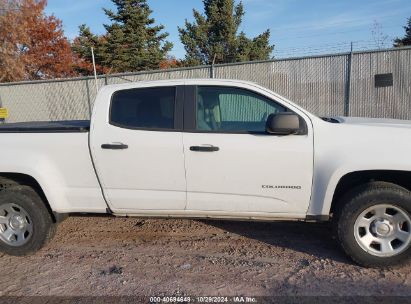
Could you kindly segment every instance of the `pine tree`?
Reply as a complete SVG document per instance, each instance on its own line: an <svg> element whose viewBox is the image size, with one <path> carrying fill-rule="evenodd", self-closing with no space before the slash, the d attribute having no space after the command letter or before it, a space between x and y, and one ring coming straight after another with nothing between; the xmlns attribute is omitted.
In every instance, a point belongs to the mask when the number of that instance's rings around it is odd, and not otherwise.
<svg viewBox="0 0 411 304"><path fill-rule="evenodd" d="M408 19L407 24L408 25L404 26L405 32L406 32L404 37L402 38L398 38L394 40L394 47L398 47L407 46L411 45L411 17L409 18Z"/></svg>
<svg viewBox="0 0 411 304"><path fill-rule="evenodd" d="M172 49L172 44L166 40L168 33L162 33L164 25L155 25L155 20L149 16L153 14L145 0L112 0L118 10L114 12L105 8L105 13L113 23L105 26L107 32L106 36L107 40L102 51L105 57L103 61L104 65L112 67L115 72L124 72L157 69L162 61L166 58L168 53Z"/></svg>
<svg viewBox="0 0 411 304"><path fill-rule="evenodd" d="M79 36L75 38L72 45L73 52L77 55L75 67L74 67L77 72L82 75L92 75L94 70L92 63L92 55L91 48L93 48L95 57L97 73L102 74L106 73L109 71L108 67L105 67L103 61L105 57L104 50L104 45L106 42L105 36L99 36L92 33L89 27L84 24L79 27Z"/></svg>
<svg viewBox="0 0 411 304"><path fill-rule="evenodd" d="M241 2L235 6L234 0L203 0L205 16L196 10L193 11L195 22L191 23L186 20L184 29L179 27L180 38L185 47L186 53L185 64L190 65L211 64L212 62L219 63L259 60L269 59L275 47L269 43L270 35L269 30L252 39L247 38L244 32L238 33L244 14L244 8Z"/></svg>

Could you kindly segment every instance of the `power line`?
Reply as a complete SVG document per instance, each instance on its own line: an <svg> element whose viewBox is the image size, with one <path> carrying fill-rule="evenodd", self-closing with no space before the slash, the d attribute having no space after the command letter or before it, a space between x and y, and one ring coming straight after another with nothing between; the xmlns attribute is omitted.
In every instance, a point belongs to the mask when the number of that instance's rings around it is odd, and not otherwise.
<svg viewBox="0 0 411 304"><path fill-rule="evenodd" d="M13 11L19 11L22 9L18 8L0 8L0 11L4 12Z"/></svg>

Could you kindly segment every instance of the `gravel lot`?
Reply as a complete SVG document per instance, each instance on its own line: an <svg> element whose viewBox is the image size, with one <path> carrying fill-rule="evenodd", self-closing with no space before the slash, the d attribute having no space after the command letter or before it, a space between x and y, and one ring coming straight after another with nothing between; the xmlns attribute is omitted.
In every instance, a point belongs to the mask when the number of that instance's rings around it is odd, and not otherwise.
<svg viewBox="0 0 411 304"><path fill-rule="evenodd" d="M44 295L75 296L162 295L240 295L261 296L284 295L411 295L411 264L387 270L366 269L353 265L342 253L331 236L329 225L293 222L261 223L218 221L171 220L99 217L71 217L60 225L56 237L48 246L33 256L21 258L0 255L0 296L33 296Z"/></svg>

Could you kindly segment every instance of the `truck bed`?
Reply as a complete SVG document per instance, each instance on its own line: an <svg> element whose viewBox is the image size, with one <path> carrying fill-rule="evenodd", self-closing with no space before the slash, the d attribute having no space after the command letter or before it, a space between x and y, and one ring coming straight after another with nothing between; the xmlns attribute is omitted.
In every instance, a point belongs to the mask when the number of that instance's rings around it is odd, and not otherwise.
<svg viewBox="0 0 411 304"><path fill-rule="evenodd" d="M52 121L46 122L44 121L32 122L12 123L0 124L0 133L65 133L84 132L88 132L90 128L90 120L71 120L69 121Z"/></svg>

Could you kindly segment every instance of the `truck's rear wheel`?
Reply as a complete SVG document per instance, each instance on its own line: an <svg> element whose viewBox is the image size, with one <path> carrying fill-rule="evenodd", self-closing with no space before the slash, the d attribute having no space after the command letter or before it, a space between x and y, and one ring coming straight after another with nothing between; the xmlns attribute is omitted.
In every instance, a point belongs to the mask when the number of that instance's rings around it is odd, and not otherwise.
<svg viewBox="0 0 411 304"><path fill-rule="evenodd" d="M54 235L56 226L53 222L52 217L41 198L32 188L25 186L16 186L0 191L0 251L10 255L23 256L35 252L45 245Z"/></svg>
<svg viewBox="0 0 411 304"><path fill-rule="evenodd" d="M411 256L411 193L405 189L389 183L375 182L357 188L346 195L343 199L341 206L336 215L337 223L337 234L341 244L346 253L358 264L368 267L382 267L394 265L403 262Z"/></svg>

